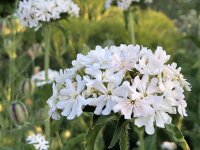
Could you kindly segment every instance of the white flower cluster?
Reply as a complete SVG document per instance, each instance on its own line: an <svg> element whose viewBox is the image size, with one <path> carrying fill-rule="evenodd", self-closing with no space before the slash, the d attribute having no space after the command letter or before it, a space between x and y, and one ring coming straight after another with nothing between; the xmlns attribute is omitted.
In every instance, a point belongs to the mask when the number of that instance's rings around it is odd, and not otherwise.
<svg viewBox="0 0 200 150"><path fill-rule="evenodd" d="M36 74L32 75L31 80L33 80L36 84L37 87L41 87L47 84L52 84L50 83L54 82L55 78L59 75L59 72L54 70L48 69L48 79L46 82L45 77L45 72L44 70L39 72Z"/></svg>
<svg viewBox="0 0 200 150"><path fill-rule="evenodd" d="M45 140L45 137L43 135L39 134L33 134L31 135L26 138L27 143L30 144L34 146L36 150L48 150L49 146L49 142Z"/></svg>
<svg viewBox="0 0 200 150"><path fill-rule="evenodd" d="M105 4L105 8L108 9L114 1L118 2L117 3L117 5L120 9L124 10L128 10L128 9L132 3L133 2L140 2L140 0L111 0L106 0ZM145 0L144 3L152 3L153 0Z"/></svg>
<svg viewBox="0 0 200 150"><path fill-rule="evenodd" d="M23 26L32 28L33 27L37 28L40 27L42 22L49 22L50 20L54 20L59 19L61 14L65 13L69 15L70 16L79 16L79 13L80 9L77 4L76 4L71 0L22 0L24 1L20 1L19 6L17 12L17 14L21 23Z"/></svg>
<svg viewBox="0 0 200 150"><path fill-rule="evenodd" d="M180 72L182 68L177 68L176 63L166 64L170 57L160 46L153 52L148 48L137 45L120 45L119 47L113 46L104 48L97 46L95 50L90 51L87 55L78 54L77 59L72 62L73 67L64 71L60 71L60 75L55 79L56 83L53 84L53 94L47 102L50 107L49 115L55 119L59 119L60 115L65 116L69 119L72 119L81 115L83 111L82 110L86 105L95 107L94 115L109 115L112 111L115 113L121 113L125 119L135 118L135 124L139 127L145 126L145 129L148 134L154 134L154 124L158 127L164 128L166 123L167 124L171 123L172 119L169 114L176 114L177 112L182 116L187 116L185 108L187 104L186 103L184 93L183 93L185 89L190 91L190 85ZM61 114L58 113L58 110L61 110Z"/></svg>

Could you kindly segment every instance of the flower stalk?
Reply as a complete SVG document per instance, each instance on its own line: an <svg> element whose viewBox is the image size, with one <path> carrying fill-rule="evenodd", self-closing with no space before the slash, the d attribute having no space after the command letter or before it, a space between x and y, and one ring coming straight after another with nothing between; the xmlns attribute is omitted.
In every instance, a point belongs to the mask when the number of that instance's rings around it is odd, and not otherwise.
<svg viewBox="0 0 200 150"><path fill-rule="evenodd" d="M49 62L50 47L51 33L51 27L49 23L45 28L44 30L44 34L45 50L45 58L44 62L45 74L45 80L48 80L48 76ZM47 119L45 122L45 134L48 141L50 140L50 119ZM48 112L49 109L47 105L45 108L45 111L47 118L49 117Z"/></svg>
<svg viewBox="0 0 200 150"><path fill-rule="evenodd" d="M14 62L14 58L11 58L10 56L10 78L9 76L10 80L10 92L9 101L13 99L14 98L13 93L14 88L13 90L14 87L13 78L14 70L13 72L14 68L14 64L15 66Z"/></svg>
<svg viewBox="0 0 200 150"><path fill-rule="evenodd" d="M145 150L144 141L144 129L141 129L141 131L140 129L138 133L140 145L139 147L139 150Z"/></svg>
<svg viewBox="0 0 200 150"><path fill-rule="evenodd" d="M129 19L129 29L130 35L131 43L134 44L136 43L135 39L134 26L134 16L132 11L133 11L132 7L130 7L128 11L130 11L128 13L129 17L128 15Z"/></svg>

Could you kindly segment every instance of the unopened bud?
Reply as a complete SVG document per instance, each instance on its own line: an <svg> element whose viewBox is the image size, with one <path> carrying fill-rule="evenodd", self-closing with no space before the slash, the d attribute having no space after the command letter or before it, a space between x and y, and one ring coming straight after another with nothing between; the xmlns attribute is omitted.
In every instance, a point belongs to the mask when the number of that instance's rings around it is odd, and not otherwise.
<svg viewBox="0 0 200 150"><path fill-rule="evenodd" d="M17 102L13 102L10 107L10 116L12 121L17 125L21 125L25 123L28 117L28 112L26 107L22 102L16 101Z"/></svg>
<svg viewBox="0 0 200 150"><path fill-rule="evenodd" d="M35 91L35 86L36 88L35 83L35 82L29 79L25 79L27 80L22 81L20 85L20 90L22 95L27 96L25 97L33 95Z"/></svg>

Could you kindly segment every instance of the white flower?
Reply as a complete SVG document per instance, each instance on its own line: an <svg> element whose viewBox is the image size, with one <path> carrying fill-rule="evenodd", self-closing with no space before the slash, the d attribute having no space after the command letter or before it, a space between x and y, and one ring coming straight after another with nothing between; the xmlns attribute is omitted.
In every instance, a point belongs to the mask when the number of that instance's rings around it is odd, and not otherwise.
<svg viewBox="0 0 200 150"><path fill-rule="evenodd" d="M39 73L36 74L31 77L31 81L32 80L36 82L36 86L39 87L44 86L44 85L52 83L59 74L58 72L54 70L48 69L48 79L46 82L45 77L45 71L44 70L39 72Z"/></svg>
<svg viewBox="0 0 200 150"><path fill-rule="evenodd" d="M38 20L44 21L45 22L49 22L53 15L58 16L52 13L54 13L53 11L54 3L53 1L49 1L49 0L48 1L44 0L34 0L34 6L36 7L35 10L35 15L37 16Z"/></svg>
<svg viewBox="0 0 200 150"><path fill-rule="evenodd" d="M61 68L59 75L55 77L55 80L57 84L63 84L64 83L66 78L71 78L75 76L76 76L76 72L78 71L78 68L69 68L71 69L62 70Z"/></svg>
<svg viewBox="0 0 200 150"><path fill-rule="evenodd" d="M122 97L125 98L121 100L123 101L118 101L116 105L115 105L113 109L115 111L113 112L118 112L120 111L123 116L124 114L124 118L127 119L131 119L132 117L131 118L134 108L134 101L128 98L128 96L130 92L129 93L130 89L130 85L129 82L125 81L122 85L121 87L120 85L119 92L120 90L119 94L122 93L123 93Z"/></svg>
<svg viewBox="0 0 200 150"><path fill-rule="evenodd" d="M154 116L152 115L148 115L150 116L140 117L136 119L135 120L135 125L137 125L139 127L145 126L145 130L147 134L153 134L155 132L154 125Z"/></svg>
<svg viewBox="0 0 200 150"><path fill-rule="evenodd" d="M177 145L173 142L164 141L161 145L161 148L164 150L176 150L177 149Z"/></svg>
<svg viewBox="0 0 200 150"><path fill-rule="evenodd" d="M127 84L127 82L122 85L126 87L126 90L122 90L124 91L122 92L127 91L125 95L125 100L123 101L118 102L118 104L114 106L114 110L115 112L120 111L125 117L125 119L131 119L132 113L134 118L135 117L136 117L135 124L140 127L144 125L145 129L148 134L153 134L154 132L153 122L156 121L156 126L164 128L164 124L167 123L171 123L171 117L165 112L171 113L175 113L175 108L168 104L168 102L163 99L163 96L156 96L159 91L158 88L158 79L156 78L152 78L149 82L149 77L144 75L141 81L137 75L133 83L134 86L130 87L128 82Z"/></svg>
<svg viewBox="0 0 200 150"><path fill-rule="evenodd" d="M35 7L34 9L34 3L32 2L30 2L26 0L22 1L19 2L19 7L17 11L17 14L22 25L25 26L29 26L30 28L35 27L37 27L39 24L39 19L37 18L35 13L36 9Z"/></svg>
<svg viewBox="0 0 200 150"><path fill-rule="evenodd" d="M156 53L152 53L152 51L145 49L145 48L141 50L141 55L138 61L135 66L138 71L142 74L153 75L157 75L161 73L163 71L164 67L164 63L165 63L169 60L170 56L168 55L166 55L166 53L161 47L157 47L157 48L155 52Z"/></svg>
<svg viewBox="0 0 200 150"><path fill-rule="evenodd" d="M127 99L124 101L119 102L114 108L115 112L121 110L121 112L125 117L125 119L130 119L131 117L132 112L133 114L133 116L136 117L146 116L153 113L153 109L150 104L151 104L149 99L157 92L157 80L153 78L149 84L148 77L149 76L145 76L140 80L138 76L134 79L133 86L129 87L128 83L123 84L129 89L125 98ZM129 114L123 114L123 112L127 112ZM127 109L126 111L122 109ZM125 107L126 106L128 107Z"/></svg>
<svg viewBox="0 0 200 150"><path fill-rule="evenodd" d="M115 0L117 3L118 8L119 8L125 11L128 10L129 7L131 6L132 2L137 2L137 3L141 1L139 0ZM105 4L105 8L108 9L111 5L114 0L106 0ZM152 0L144 0L144 3L151 3L154 1Z"/></svg>
<svg viewBox="0 0 200 150"><path fill-rule="evenodd" d="M79 16L79 13L80 9L78 5L74 3L71 2L70 4L70 8L68 12L69 14L69 15L77 17Z"/></svg>
<svg viewBox="0 0 200 150"><path fill-rule="evenodd" d="M183 76L180 72L181 71L181 67L177 68L176 69L177 65L176 63L172 63L172 64L165 67L163 73L165 77L166 75L166 78L169 78L174 80L178 80L180 82L181 86L185 88L187 91L191 91L191 86Z"/></svg>
<svg viewBox="0 0 200 150"><path fill-rule="evenodd" d="M74 67L76 67L76 65L79 65L84 66L88 68L101 69L106 69L110 67L111 67L112 57L111 53L105 49L101 48L103 47L97 46L96 49L89 52L88 55L84 56L86 55L78 54L77 56L77 60L73 62Z"/></svg>
<svg viewBox="0 0 200 150"><path fill-rule="evenodd" d="M135 64L138 58L138 57L140 50L140 46L138 45L135 46L131 45L125 46L127 45L120 45L119 50L115 50L118 48L116 47L112 47L110 48L113 53L113 62L112 62L114 66L113 66L117 71L122 69L131 70L134 68L135 68Z"/></svg>
<svg viewBox="0 0 200 150"><path fill-rule="evenodd" d="M57 85L56 87L55 82L52 87L53 91L53 95L47 100L47 104L49 105L50 109L48 113L50 117L51 117L56 120L59 120L60 119L60 115L57 113L57 109L56 105L58 101L58 94Z"/></svg>
<svg viewBox="0 0 200 150"><path fill-rule="evenodd" d="M105 3L105 8L108 9L110 7L113 0L106 0Z"/></svg>
<svg viewBox="0 0 200 150"><path fill-rule="evenodd" d="M17 14L23 26L26 26L31 28L33 27L37 29L41 26L43 22L50 22L48 21L59 19L61 14L66 13L70 16L74 16L78 18L80 9L77 4L76 4L71 0L24 0L19 3L19 8L18 6Z"/></svg>
<svg viewBox="0 0 200 150"><path fill-rule="evenodd" d="M113 105L114 107L117 103L117 101L121 101L123 98L122 99L119 95L118 97L120 87L119 86L119 85L121 82L124 75L120 73L113 75L115 76L113 80L112 81L107 83L107 85L106 85L100 80L96 80L90 84L89 85L96 89L99 93L97 98L90 98L89 97L88 102L89 100L88 105L95 106L96 106L96 108L94 112L95 114L99 115L101 114L106 115L110 114L113 109ZM106 106L105 108L103 107Z"/></svg>
<svg viewBox="0 0 200 150"><path fill-rule="evenodd" d="M155 58L159 60L162 64L166 63L170 58L170 55L168 55L167 56L166 51L164 51L162 47L158 46L154 54Z"/></svg>
<svg viewBox="0 0 200 150"><path fill-rule="evenodd" d="M157 47L156 51L153 54L152 50L136 45L122 45L118 46L114 46L102 48L103 47L98 46L86 55L78 54L77 59L72 62L73 67L64 71L60 70L60 74L56 78L56 82L53 86L53 95L49 98L48 103L50 107L49 115L54 118L58 118L60 115L65 116L69 119L72 119L81 115L85 106L91 106L95 107L94 114L99 115L109 115L112 111L115 113L121 113L125 119L135 119L135 124L139 127L145 126L144 127L147 134L154 134L155 127L165 128L165 124L170 124L172 120L171 115L178 113L182 116L187 116L186 109L187 104L184 98L184 88L189 89L189 84L180 73L180 68L176 69L176 64L168 65L166 64L170 57L161 47ZM58 109L62 110L61 114L58 113Z"/></svg>
<svg viewBox="0 0 200 150"><path fill-rule="evenodd" d="M154 127L154 121L156 122L156 126L162 128L166 127L163 125L168 124L170 124L172 119L169 115L168 113L174 114L176 112L175 109L176 108L171 107L163 98L162 96L155 96L150 99L151 103L152 108L153 106L154 113L148 115L148 116L136 118L135 121L135 125L139 126L137 127L145 126L145 131L149 134L153 134L155 130Z"/></svg>
<svg viewBox="0 0 200 150"><path fill-rule="evenodd" d="M46 140L44 136L40 134L35 134L28 136L26 139L26 140L28 144L32 144L35 148L37 150L48 150L49 146L49 142L47 141Z"/></svg>
<svg viewBox="0 0 200 150"><path fill-rule="evenodd" d="M174 81L171 79L166 79L166 81L161 81L161 78L160 80L160 89L162 90L163 94L164 95L166 100L168 101L171 106L176 106L178 107L178 111L181 116L187 116L186 111L185 109L187 105L184 99L185 97L183 93L185 91L180 87L180 83L177 81L176 80Z"/></svg>
<svg viewBox="0 0 200 150"><path fill-rule="evenodd" d="M65 116L70 120L75 118L75 116L79 117L82 113L83 112L82 110L83 106L87 105L87 101L86 100L82 95L82 93L85 87L85 81L80 79L82 78L78 75L76 77L76 82L72 82L71 79L67 79L65 80L66 84L66 87L62 88L60 91L60 95L59 100L56 106L57 106L58 109L62 109L63 110L61 114L61 115Z"/></svg>
<svg viewBox="0 0 200 150"><path fill-rule="evenodd" d="M141 0L118 0L117 4L119 8L121 8L123 10L127 10L130 6L133 1L138 2Z"/></svg>

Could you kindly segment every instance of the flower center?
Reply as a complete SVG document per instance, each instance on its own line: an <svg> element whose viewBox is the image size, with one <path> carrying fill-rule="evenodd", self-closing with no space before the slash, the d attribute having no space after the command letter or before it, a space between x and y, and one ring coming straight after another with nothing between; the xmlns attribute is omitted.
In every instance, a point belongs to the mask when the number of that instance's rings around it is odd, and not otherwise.
<svg viewBox="0 0 200 150"><path fill-rule="evenodd" d="M76 99L78 95L75 93L71 95L72 100L73 99Z"/></svg>
<svg viewBox="0 0 200 150"><path fill-rule="evenodd" d="M148 94L146 92L142 95L145 97L148 97Z"/></svg>
<svg viewBox="0 0 200 150"><path fill-rule="evenodd" d="M108 95L112 95L112 92L110 91L107 92Z"/></svg>
<svg viewBox="0 0 200 150"><path fill-rule="evenodd" d="M135 100L129 99L128 100L133 106L135 104Z"/></svg>

